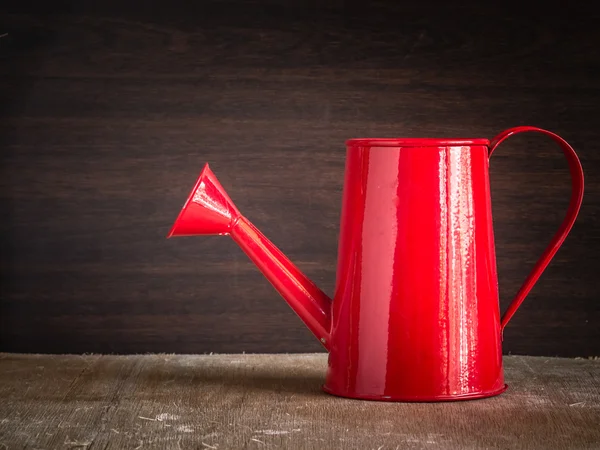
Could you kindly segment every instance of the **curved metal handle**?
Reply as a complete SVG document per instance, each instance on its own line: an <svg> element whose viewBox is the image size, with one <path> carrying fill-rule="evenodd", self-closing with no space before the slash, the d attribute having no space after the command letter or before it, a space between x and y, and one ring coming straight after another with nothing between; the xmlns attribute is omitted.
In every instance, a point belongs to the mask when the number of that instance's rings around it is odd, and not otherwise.
<svg viewBox="0 0 600 450"><path fill-rule="evenodd" d="M491 141L489 155L491 157L495 149L507 138L521 132L539 132L552 138L561 148L568 161L572 182L572 192L569 207L565 218L548 246L521 287L501 319L501 328L502 332L541 275L564 241L571 229L576 219L582 202L584 189L584 177L581 164L573 148L563 139L557 135L546 130L534 127L524 126L509 129L501 133Z"/></svg>

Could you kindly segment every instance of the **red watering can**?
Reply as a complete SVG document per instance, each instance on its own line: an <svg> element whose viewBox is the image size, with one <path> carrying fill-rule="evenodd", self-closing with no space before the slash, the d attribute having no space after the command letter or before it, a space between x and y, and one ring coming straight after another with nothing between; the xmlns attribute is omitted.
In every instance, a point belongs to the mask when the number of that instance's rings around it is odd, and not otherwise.
<svg viewBox="0 0 600 450"><path fill-rule="evenodd" d="M583 171L577 155L569 144L554 133L534 127L517 127L503 132L490 142L486 139L354 139L347 141L347 147L336 285L333 301L318 288L255 227L237 209L206 164L168 236L230 234L330 353L324 391L338 396L381 401L435 401L473 399L497 395L505 390L501 346L503 330L569 233L578 213L583 198ZM567 158L572 179L572 194L566 218L504 315L500 319L489 178L489 158L501 142L515 133L533 131L547 135L559 145Z"/></svg>

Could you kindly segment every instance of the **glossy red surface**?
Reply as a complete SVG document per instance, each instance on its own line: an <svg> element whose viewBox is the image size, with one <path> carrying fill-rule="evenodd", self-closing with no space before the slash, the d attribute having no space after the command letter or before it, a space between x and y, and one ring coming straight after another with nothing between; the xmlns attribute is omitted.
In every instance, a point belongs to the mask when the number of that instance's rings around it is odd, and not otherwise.
<svg viewBox="0 0 600 450"><path fill-rule="evenodd" d="M497 136L490 144L490 157L497 147L509 137L522 132L537 132L548 136L560 146L568 162L572 184L572 190L569 207L566 215L558 230L518 292L501 319L502 331L537 281L568 235L577 217L583 199L584 187L584 176L582 166L574 149L561 137L549 131L533 127L524 126L509 129Z"/></svg>
<svg viewBox="0 0 600 450"><path fill-rule="evenodd" d="M488 170L488 146L455 143L451 146L437 146L429 139L424 146L402 147L348 147L342 213L329 368L325 387L327 391L341 396L398 400L439 400L457 397L493 395L504 389L500 335L500 323Z"/></svg>
<svg viewBox="0 0 600 450"><path fill-rule="evenodd" d="M234 225L231 233L233 238L283 297L301 319L327 349L329 345L329 333L331 321L330 317L331 309L331 300L305 276L299 270L285 255L245 218L241 217Z"/></svg>
<svg viewBox="0 0 600 450"><path fill-rule="evenodd" d="M219 234L230 234L240 246L324 346L328 349L330 324L331 300L304 275L300 271L288 258L239 212L207 164L206 164L167 237Z"/></svg>
<svg viewBox="0 0 600 450"><path fill-rule="evenodd" d="M550 132L530 127L520 127L505 131L489 144L486 139L452 140L420 139L361 139L348 141L335 295L333 303L237 210L208 167L204 169L169 235L230 234L330 352L325 391L340 396L373 400L402 401L438 401L472 399L497 395L505 390L502 365L501 332L566 237L577 215L583 195L583 173L575 152L565 141ZM515 133L537 131L548 135L561 146L568 160L573 180L573 192L567 218L500 322L488 166L489 156L502 141Z"/></svg>
<svg viewBox="0 0 600 450"><path fill-rule="evenodd" d="M241 215L209 167L208 162L202 170L197 181L167 237L178 236L187 236L221 234L228 234L231 230L232 225Z"/></svg>
<svg viewBox="0 0 600 450"><path fill-rule="evenodd" d="M419 138L395 138L391 139L385 138L354 138L346 141L346 147L353 147L412 147L449 146L480 145L489 146L489 140L484 138L472 139L455 139Z"/></svg>

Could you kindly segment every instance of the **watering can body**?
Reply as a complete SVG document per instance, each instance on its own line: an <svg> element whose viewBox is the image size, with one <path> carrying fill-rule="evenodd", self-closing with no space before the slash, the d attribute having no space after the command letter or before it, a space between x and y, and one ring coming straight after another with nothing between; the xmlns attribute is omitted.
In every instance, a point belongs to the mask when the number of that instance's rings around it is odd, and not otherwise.
<svg viewBox="0 0 600 450"><path fill-rule="evenodd" d="M503 377L499 309L488 173L488 142L475 140L452 141L421 139L399 140L352 140L348 142L341 223L336 287L333 306L329 367L325 390L345 396L363 398L437 400L462 396L484 396L496 394L505 389Z"/></svg>
<svg viewBox="0 0 600 450"><path fill-rule="evenodd" d="M347 141L346 161L335 291L332 301L309 280L258 230L239 212L206 165L169 235L230 234L254 262L330 353L324 390L335 395L360 399L390 401L436 401L469 399L493 396L505 391L502 363L502 331L568 234L578 213L583 193L583 176L580 163L572 148L555 134L532 127L521 127L505 131L491 142L485 139L354 139ZM562 149L568 161L573 182L571 202L566 219L501 320L500 316L489 177L489 157L496 147L509 136L522 131L536 131L550 136Z"/></svg>

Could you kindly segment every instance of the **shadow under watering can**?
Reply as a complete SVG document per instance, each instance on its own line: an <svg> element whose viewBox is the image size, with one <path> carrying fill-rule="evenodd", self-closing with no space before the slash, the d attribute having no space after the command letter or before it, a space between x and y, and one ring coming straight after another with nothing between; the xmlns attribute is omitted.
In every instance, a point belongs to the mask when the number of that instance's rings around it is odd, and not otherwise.
<svg viewBox="0 0 600 450"><path fill-rule="evenodd" d="M381 401L438 401L471 399L495 396L505 390L502 360L502 331L567 236L577 216L583 198L583 174L580 162L573 148L556 134L535 127L517 127L505 131L490 142L485 139L352 139L346 142L347 148L335 292L333 301L312 282L245 217L241 214L206 164L168 236L230 234L329 352L328 368L324 390L338 396ZM549 136L560 146L568 161L572 180L572 196L567 214L558 231L504 314L500 318L489 178L489 158L501 142L519 132L538 132Z"/></svg>

